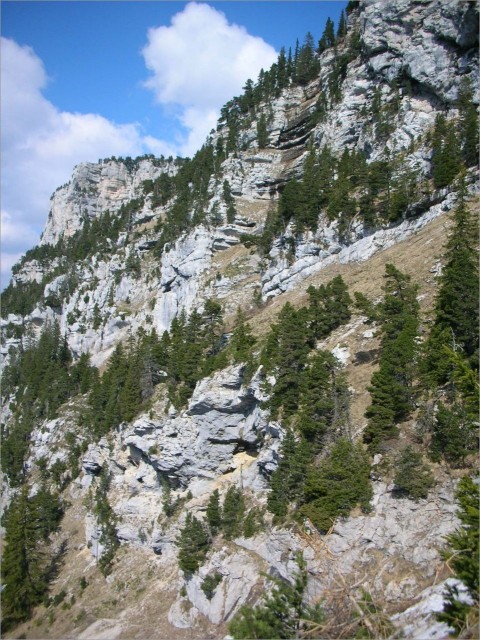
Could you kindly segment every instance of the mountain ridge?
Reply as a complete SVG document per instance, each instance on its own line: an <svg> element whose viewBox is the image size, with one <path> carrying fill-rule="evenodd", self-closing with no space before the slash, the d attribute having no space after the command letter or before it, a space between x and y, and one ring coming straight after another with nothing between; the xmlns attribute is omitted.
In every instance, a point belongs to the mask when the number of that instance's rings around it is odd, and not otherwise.
<svg viewBox="0 0 480 640"><path fill-rule="evenodd" d="M281 54L277 64L224 106L216 131L193 159L112 159L78 165L70 182L56 190L41 243L19 262L5 297L2 354L9 366L2 431L7 450L1 465L10 472L3 498L15 505L25 485L34 499L44 485L70 503L56 532L49 533L52 549L66 548L66 561L44 604L36 607L33 625L50 637L145 637L222 637L240 605L258 602L265 571L292 583L299 568L295 552L302 552L309 572L309 601L321 601L335 623L322 623L326 637L340 637L342 624L387 638L403 628L408 637L436 637L449 631L434 620L435 605L420 613L409 609L414 600L429 602L449 573L438 550L459 524L454 497L459 478L475 464L469 443L462 463L428 462L428 410L449 398L444 383L438 385L441 401L412 391L411 409L396 419L397 437L386 437L379 452L369 446L368 475L362 476L367 409L374 400L371 375L382 371L387 309L403 286L411 293L397 317L418 325L417 344L428 342L446 261L441 249L458 225L459 212L478 201L478 177L471 162L470 133L477 102L475 5L450 2L369 2L350 10L347 29L329 42L327 28L316 53L308 38L294 55ZM285 471L289 443L300 463L306 493L318 491L316 473L328 473L332 452L349 450L358 493L345 499L326 531L310 502L292 497L283 522L275 498L275 477L294 497L296 484ZM399 498L395 473L401 452L408 444L437 481L420 499ZM21 361L24 351L36 363L44 344L64 378L43 377L60 393L54 398L40 386L37 397L29 395L38 382ZM215 489L230 524L212 525ZM372 614L360 593L362 589L387 613ZM54 322L63 344L46 346ZM26 622L18 630L33 638L37 628ZM149 612L139 627L134 614L139 608ZM326 433L310 440L313 422ZM26 417L27 397L38 414ZM302 437L315 457L311 461L302 448ZM157 621L155 604L160 594L162 615ZM392 279L400 286L396 294L388 294ZM96 603L104 589L108 594L101 608ZM185 564L184 548L190 549L190 569ZM18 454L16 429L24 448ZM367 299L352 301L358 291Z"/></svg>

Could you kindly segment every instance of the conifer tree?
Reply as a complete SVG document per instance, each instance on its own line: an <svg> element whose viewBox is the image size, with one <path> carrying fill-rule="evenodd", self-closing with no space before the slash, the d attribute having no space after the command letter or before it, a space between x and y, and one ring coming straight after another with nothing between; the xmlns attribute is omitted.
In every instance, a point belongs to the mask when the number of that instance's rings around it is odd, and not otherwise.
<svg viewBox="0 0 480 640"><path fill-rule="evenodd" d="M308 322L309 329L313 343L317 340L325 338L331 331L345 323L351 318L350 306L352 301L348 293L348 289L341 276L337 276L326 285L322 285L317 289L311 285L307 290L309 297Z"/></svg>
<svg viewBox="0 0 480 640"><path fill-rule="evenodd" d="M319 445L332 422L334 414L334 384L332 379L334 375L335 365L335 358L327 351L318 351L310 361L308 366L303 373L302 390L300 401L300 410L298 416L298 428L303 436L310 442Z"/></svg>
<svg viewBox="0 0 480 640"><path fill-rule="evenodd" d="M457 496L459 507L458 515L461 525L455 532L447 536L448 547L443 555L455 572L456 577L466 586L472 602L468 603L460 597L456 586L447 588L447 600L443 610L436 618L454 628L457 634L478 624L479 592L479 490L478 478L465 476L458 485Z"/></svg>
<svg viewBox="0 0 480 640"><path fill-rule="evenodd" d="M222 513L222 528L226 539L230 540L241 534L242 530L242 525L245 509L245 502L242 491L233 485L231 485L227 491L223 504Z"/></svg>
<svg viewBox="0 0 480 640"><path fill-rule="evenodd" d="M338 41L342 39L346 36L347 32L347 23L344 10L342 9L338 25L336 38L337 40Z"/></svg>
<svg viewBox="0 0 480 640"><path fill-rule="evenodd" d="M119 397L119 402L121 409L121 418L128 422L132 421L140 407L142 399L142 389L141 385L142 377L142 364L140 358L140 353L136 351L132 351L127 357L127 371Z"/></svg>
<svg viewBox="0 0 480 640"><path fill-rule="evenodd" d="M247 363L251 356L251 351L256 342L256 339L252 332L250 325L246 321L246 316L239 306L236 314L234 327L230 343L233 359L235 363Z"/></svg>
<svg viewBox="0 0 480 640"><path fill-rule="evenodd" d="M308 345L306 327L306 315L304 309L295 310L290 303L286 303L280 313L277 325L273 333L274 337L271 344L267 344L263 354L263 361L267 362L268 369L275 371L276 382L269 403L273 416L282 406L284 416L287 417L295 412L298 406L300 375L305 365L307 355L309 350ZM268 349L272 350L269 358Z"/></svg>
<svg viewBox="0 0 480 640"><path fill-rule="evenodd" d="M460 151L457 134L453 122L448 122L443 114L438 114L436 118L432 143L432 177L436 188L442 188L449 185L454 180L460 169Z"/></svg>
<svg viewBox="0 0 480 640"><path fill-rule="evenodd" d="M106 576L110 573L114 557L119 544L116 525L117 519L108 499L108 493L110 482L110 478L107 468L103 467L99 477L99 482L95 494L95 498L94 513L101 531L99 540L103 547L103 551L98 561L101 572Z"/></svg>
<svg viewBox="0 0 480 640"><path fill-rule="evenodd" d="M231 193L231 189L230 184L228 180L224 180L223 185L223 197L224 201L227 206L227 213L226 211L227 222L231 224L234 222L237 213L236 208L234 203L234 199Z"/></svg>
<svg viewBox="0 0 480 640"><path fill-rule="evenodd" d="M211 495L207 506L206 513L207 520L209 524L212 535L214 536L220 528L222 524L222 512L220 504L219 492L216 488Z"/></svg>
<svg viewBox="0 0 480 640"><path fill-rule="evenodd" d="M308 32L305 37L303 46L299 48L295 66L295 82L301 85L306 85L314 78L315 78L319 71L319 63L315 53L314 40L312 34Z"/></svg>
<svg viewBox="0 0 480 640"><path fill-rule="evenodd" d="M13 501L7 513L5 525L5 547L2 560L2 582L4 586L2 594L2 613L4 630L7 630L29 617L33 607L40 602L47 586L45 571L45 558L40 546L41 542L44 537L41 518L37 506L28 496L28 487L24 485Z"/></svg>
<svg viewBox="0 0 480 640"><path fill-rule="evenodd" d="M331 330L348 322L351 317L350 306L352 301L348 292L348 288L342 277L338 275L331 280L327 285L327 296L325 302L325 310L327 314L331 318L330 322Z"/></svg>
<svg viewBox="0 0 480 640"><path fill-rule="evenodd" d="M305 480L304 503L300 510L300 514L309 518L318 529L325 532L332 526L336 517L348 515L351 509L359 503L363 510L368 511L372 493L370 478L370 466L368 458L362 447L342 438L334 446L329 456L323 459L317 467L310 466Z"/></svg>
<svg viewBox="0 0 480 640"><path fill-rule="evenodd" d="M355 306L359 312L367 317L367 323L371 323L379 319L378 314L378 310L373 302L366 296L360 292L354 292Z"/></svg>
<svg viewBox="0 0 480 640"><path fill-rule="evenodd" d="M176 508L178 504L177 502L172 500L172 495L171 488L168 481L164 481L162 489L162 505L164 513L167 517L171 517L175 512Z"/></svg>
<svg viewBox="0 0 480 640"><path fill-rule="evenodd" d="M290 73L288 67L288 61L286 56L285 47L281 47L279 55L277 61L277 84L279 91L277 95L280 95L280 91L288 85Z"/></svg>
<svg viewBox="0 0 480 640"><path fill-rule="evenodd" d="M382 331L380 369L373 374L370 389L372 401L365 414L369 421L364 433L364 439L372 453L377 451L383 439L397 434L397 423L405 419L412 409L413 395L413 384L416 372L418 319L419 306L416 299L417 287L410 284L410 278L396 269L392 264L386 264L385 298L382 307Z"/></svg>
<svg viewBox="0 0 480 640"><path fill-rule="evenodd" d="M479 133L477 108L473 100L473 93L471 83L469 79L464 76L461 81L458 93L457 104L459 111L459 122L460 144L463 158L466 166L475 166L478 162L478 149Z"/></svg>
<svg viewBox="0 0 480 640"><path fill-rule="evenodd" d="M436 411L431 429L429 448L431 459L438 462L443 458L453 466L463 466L467 455L476 449L476 432L474 422L477 417L473 417L466 412L460 399L449 406L442 402L438 402Z"/></svg>
<svg viewBox="0 0 480 640"><path fill-rule="evenodd" d="M319 42L318 49L319 54L323 53L326 49L335 45L335 35L334 22L328 16L325 26L324 31Z"/></svg>
<svg viewBox="0 0 480 640"><path fill-rule="evenodd" d="M274 584L273 589L263 596L263 601L254 607L244 604L229 625L229 632L236 639L296 638L300 637L302 626L308 621L318 624L324 619L323 612L319 606L310 607L304 603L304 596L307 585L308 575L305 562L299 553L296 559L299 570L294 577L293 583L269 577L270 581Z"/></svg>
<svg viewBox="0 0 480 640"><path fill-rule="evenodd" d="M306 440L296 439L292 430L288 429L282 441L280 452L280 460L277 468L270 478L270 490L267 502L269 511L274 514L277 520L281 521L287 516L290 503L298 504L302 500L304 483L312 453L311 447Z"/></svg>
<svg viewBox="0 0 480 640"><path fill-rule="evenodd" d="M177 540L177 544L179 547L179 567L187 574L192 574L200 567L204 560L208 551L209 537L206 529L202 522L190 513L192 512L187 512L185 523Z"/></svg>
<svg viewBox="0 0 480 640"><path fill-rule="evenodd" d="M267 127L267 120L264 112L262 112L260 116L257 120L257 144L260 149L267 147L269 142L269 139Z"/></svg>
<svg viewBox="0 0 480 640"><path fill-rule="evenodd" d="M468 358L472 358L472 364L478 360L478 329L479 307L478 266L478 223L468 209L465 198L465 186L461 182L460 187L459 201L454 213L453 220L454 224L452 232L447 242L444 259L445 263L440 280L440 286L435 307L434 335L446 329L451 333L449 344L454 341L456 350L459 346Z"/></svg>
<svg viewBox="0 0 480 640"><path fill-rule="evenodd" d="M71 366L72 356L67 345L65 337L62 337L58 323L46 324L37 341L33 335L26 337L25 346L4 370L2 391L6 395L15 394L15 407L13 419L8 427L2 429L2 444L1 453L3 469L7 474L13 487L21 482L23 474L23 464L28 450L30 436L36 421L55 417L59 406L77 391L77 381L74 374L75 366Z"/></svg>
<svg viewBox="0 0 480 640"><path fill-rule="evenodd" d="M445 263L440 280L440 287L436 298L434 324L424 347L422 364L422 377L428 388L434 389L439 385L448 385L448 403L440 403L433 427L430 448L434 459L444 456L451 464L461 462L474 445L473 424L477 420L478 393L475 388L478 366L478 315L479 311L477 247L478 237L478 226L466 205L464 186L461 181L458 206L454 212L454 226L446 247Z"/></svg>
<svg viewBox="0 0 480 640"><path fill-rule="evenodd" d="M318 222L319 210L319 188L320 186L318 161L314 146L310 144L309 151L303 167L303 175L299 197L299 201L294 213L295 221L295 229L297 233L302 232L305 227L316 230Z"/></svg>
<svg viewBox="0 0 480 640"><path fill-rule="evenodd" d="M431 472L427 465L423 463L421 454L415 451L412 446L407 446L400 455L396 465L396 471L394 480L395 490L402 496L407 496L415 500L427 497L429 491L435 483Z"/></svg>

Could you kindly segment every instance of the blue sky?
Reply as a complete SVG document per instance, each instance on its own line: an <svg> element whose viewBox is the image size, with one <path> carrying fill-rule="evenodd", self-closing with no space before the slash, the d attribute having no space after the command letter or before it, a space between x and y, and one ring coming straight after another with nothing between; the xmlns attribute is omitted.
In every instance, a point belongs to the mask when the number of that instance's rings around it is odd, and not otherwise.
<svg viewBox="0 0 480 640"><path fill-rule="evenodd" d="M200 146L215 123L220 107L232 96L238 94L248 77L256 79L259 69L270 67L282 45L294 48L297 36L301 42L309 30L318 41L328 16L336 22L347 2L262 1L185 2L147 1L70 2L14 1L2 0L1 5L2 54L1 58L2 244L3 287L11 266L26 249L36 244L48 213L49 196L57 186L67 181L75 164L113 155L138 155L144 153L190 155Z"/></svg>

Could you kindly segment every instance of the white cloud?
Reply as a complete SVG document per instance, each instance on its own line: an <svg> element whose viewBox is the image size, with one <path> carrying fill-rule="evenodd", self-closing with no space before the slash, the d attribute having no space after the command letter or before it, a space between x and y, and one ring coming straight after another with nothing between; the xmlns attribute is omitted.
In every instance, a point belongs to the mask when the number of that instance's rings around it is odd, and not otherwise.
<svg viewBox="0 0 480 640"><path fill-rule="evenodd" d="M148 43L142 51L146 65L153 75L144 84L152 90L158 103L164 105L177 105L180 109L179 120L188 132L181 145L182 152L189 155L203 143L210 130L215 126L220 107L228 100L240 93L247 79L256 79L261 68L268 68L277 58L277 52L262 39L248 34L244 27L228 23L225 15L206 4L192 2L172 18L171 25L153 28L148 31Z"/></svg>
<svg viewBox="0 0 480 640"><path fill-rule="evenodd" d="M2 212L2 272L6 278L13 258L32 246L37 242L48 213L49 197L56 187L68 180L75 164L85 161L93 161L113 155L138 155L152 150L153 138L146 140L142 138L139 126L135 124L118 125L97 114L85 114L61 112L41 94L49 81L42 62L30 47L18 45L15 41L1 37L1 101L0 105L1 131L1 176L2 206L8 213Z"/></svg>
<svg viewBox="0 0 480 640"><path fill-rule="evenodd" d="M36 243L38 239L37 235L30 225L20 220L15 220L13 216L3 209L1 211L1 232L2 244L9 249L2 252L1 261L0 281L2 286L7 284L11 268L18 260L27 247L31 247Z"/></svg>
<svg viewBox="0 0 480 640"><path fill-rule="evenodd" d="M5 278L13 262L26 250L36 244L48 214L50 193L70 178L73 167L80 162L95 161L102 157L136 155L147 153L166 156L191 155L201 146L210 130L215 126L221 106L234 95L238 95L248 78L256 79L261 68L268 68L276 58L276 51L260 38L250 36L243 27L229 24L224 14L205 4L191 3L173 17L171 25L149 29L148 42L142 52L147 68L153 73L145 84L154 92L156 99L177 125L172 127L177 132L175 141L171 143L144 134L137 123L115 124L101 115L63 112L44 97L43 92L49 81L42 61L30 47L17 44L14 40L1 37L1 84L0 107L1 129L1 177L2 207L7 213L2 214L2 272Z"/></svg>

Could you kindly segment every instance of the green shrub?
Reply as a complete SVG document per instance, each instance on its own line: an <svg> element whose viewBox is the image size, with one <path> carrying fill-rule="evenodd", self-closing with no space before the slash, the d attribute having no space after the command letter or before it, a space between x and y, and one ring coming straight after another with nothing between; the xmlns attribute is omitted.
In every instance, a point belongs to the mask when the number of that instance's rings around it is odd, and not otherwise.
<svg viewBox="0 0 480 640"><path fill-rule="evenodd" d="M305 503L300 510L301 515L308 517L317 528L325 532L331 527L337 517L347 516L356 505L360 505L364 511L369 511L372 492L370 480L370 466L368 458L361 445L357 445L344 438L338 441L327 458L321 461L318 467L311 466L308 471L305 483Z"/></svg>
<svg viewBox="0 0 480 640"><path fill-rule="evenodd" d="M304 604L304 595L307 584L308 575L303 557L299 554L296 559L300 570L295 576L293 584L267 576L274 586L270 593L264 595L262 603L255 606L243 605L230 623L228 628L231 635L236 639L293 638L298 638L301 631L309 622L320 623L324 618L323 613L318 605L311 607Z"/></svg>
<svg viewBox="0 0 480 640"><path fill-rule="evenodd" d="M395 476L394 480L395 490L399 495L411 498L416 500L427 497L429 491L435 484L434 479L428 466L423 463L421 454L415 451L411 446L407 446L403 451L399 457Z"/></svg>
<svg viewBox="0 0 480 640"><path fill-rule="evenodd" d="M222 581L223 577L220 573L216 572L215 573L207 575L202 582L201 587L202 590L205 594L208 600L212 599L215 592L217 585Z"/></svg>
<svg viewBox="0 0 480 640"><path fill-rule="evenodd" d="M478 624L479 602L479 576L480 572L479 559L479 478L471 478L467 476L460 481L457 491L457 496L460 506L458 513L461 525L455 532L447 536L448 549L442 554L455 572L455 576L465 584L472 601L471 605L460 599L456 587L449 587L447 591L447 600L443 610L436 618L454 628L458 635L466 628L474 629ZM463 637L474 637L467 634Z"/></svg>
<svg viewBox="0 0 480 640"><path fill-rule="evenodd" d="M186 518L185 524L177 540L177 544L179 548L178 560L180 569L187 574L192 574L201 566L207 554L209 545L209 537L206 529L202 522L196 518L188 511Z"/></svg>

